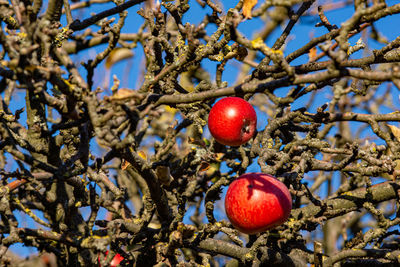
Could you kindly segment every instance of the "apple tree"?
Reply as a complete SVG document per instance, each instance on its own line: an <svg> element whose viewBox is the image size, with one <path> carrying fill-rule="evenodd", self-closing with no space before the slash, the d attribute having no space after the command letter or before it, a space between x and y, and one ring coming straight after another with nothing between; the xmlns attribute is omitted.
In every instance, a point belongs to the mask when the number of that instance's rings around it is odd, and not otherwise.
<svg viewBox="0 0 400 267"><path fill-rule="evenodd" d="M195 0L86 0L0 0L0 266L112 266L117 265L133 266L400 266L400 205L399 198L400 154L399 101L400 79L400 3L391 0L321 1L277 0ZM280 225L249 235L237 230L225 215L224 200L227 189L240 175L257 171L275 177L287 188L292 200L289 218ZM207 115L218 99L235 96L244 99L254 107L258 123L249 136L237 143L221 144L210 134ZM233 135L230 124L220 123L213 126L216 131ZM273 212L267 208L259 214L265 216Z"/></svg>

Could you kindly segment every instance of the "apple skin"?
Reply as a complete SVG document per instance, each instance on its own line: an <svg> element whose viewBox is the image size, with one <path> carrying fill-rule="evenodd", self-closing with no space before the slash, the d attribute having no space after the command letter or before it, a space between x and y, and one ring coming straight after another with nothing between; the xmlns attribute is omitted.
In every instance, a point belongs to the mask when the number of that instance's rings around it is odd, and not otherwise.
<svg viewBox="0 0 400 267"><path fill-rule="evenodd" d="M114 257L110 263L109 267L114 267L119 266L117 265L121 263L119 262L122 262L124 258L123 257L123 256L118 253L114 256ZM100 262L100 256L98 257L99 267L101 267ZM108 251L106 251L105 256L109 255L108 254Z"/></svg>
<svg viewBox="0 0 400 267"><path fill-rule="evenodd" d="M112 260L110 264L110 267L116 267L124 258L118 253L117 253Z"/></svg>
<svg viewBox="0 0 400 267"><path fill-rule="evenodd" d="M256 113L253 107L246 101L238 97L227 97L220 100L214 104L209 114L208 121L208 127L212 136L214 137L216 141L222 144L230 146L239 146L245 143L251 139L256 131L257 119Z"/></svg>
<svg viewBox="0 0 400 267"><path fill-rule="evenodd" d="M290 214L292 206L292 199L288 188L281 182L274 177L270 175L262 173L249 173L240 176L231 183L225 197L225 209L227 216L234 227L241 232L248 234L253 234L265 231L280 225L286 221Z"/></svg>

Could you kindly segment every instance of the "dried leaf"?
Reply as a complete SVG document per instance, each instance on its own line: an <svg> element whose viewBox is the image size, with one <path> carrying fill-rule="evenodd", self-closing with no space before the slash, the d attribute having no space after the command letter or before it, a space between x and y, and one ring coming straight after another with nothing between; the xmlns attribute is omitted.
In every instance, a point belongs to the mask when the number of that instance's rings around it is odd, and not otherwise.
<svg viewBox="0 0 400 267"><path fill-rule="evenodd" d="M110 97L111 100L119 100L131 98L136 96L138 94L133 90L128 89L124 88L120 88L115 94Z"/></svg>
<svg viewBox="0 0 400 267"><path fill-rule="evenodd" d="M244 0L243 7L243 14L246 19L250 19L252 18L251 13L252 8L256 5L258 0Z"/></svg>
<svg viewBox="0 0 400 267"><path fill-rule="evenodd" d="M397 127L392 125L388 125L388 126L390 129L392 133L396 138L399 142L400 140L400 129Z"/></svg>
<svg viewBox="0 0 400 267"><path fill-rule="evenodd" d="M205 138L203 138L203 141L206 146L209 146L211 144L209 140Z"/></svg>
<svg viewBox="0 0 400 267"><path fill-rule="evenodd" d="M122 161L121 168L122 170L126 170L130 165L131 164L127 161L123 159Z"/></svg>
<svg viewBox="0 0 400 267"><path fill-rule="evenodd" d="M200 169L199 167L199 172L203 172L208 170L210 168L210 164L207 162L201 162Z"/></svg>
<svg viewBox="0 0 400 267"><path fill-rule="evenodd" d="M216 153L215 155L215 159L217 162L221 162L223 157L225 154L226 153Z"/></svg>
<svg viewBox="0 0 400 267"><path fill-rule="evenodd" d="M158 178L161 183L167 186L169 186L172 181L173 181L173 177L170 174L170 168L167 166L157 166L156 169L156 174Z"/></svg>
<svg viewBox="0 0 400 267"><path fill-rule="evenodd" d="M206 147L206 143L202 140L197 138L189 137L188 139L188 143L191 144L197 145L202 147Z"/></svg>
<svg viewBox="0 0 400 267"><path fill-rule="evenodd" d="M106 60L105 65L106 68L109 69L116 63L128 58L130 58L134 55L131 49L125 48L115 48L113 51L112 50Z"/></svg>
<svg viewBox="0 0 400 267"><path fill-rule="evenodd" d="M318 48L315 47L311 48L308 54L309 58L309 61L314 61L314 60L317 56L317 49Z"/></svg>
<svg viewBox="0 0 400 267"><path fill-rule="evenodd" d="M185 90L189 92L193 92L194 90L194 85L192 81L191 77L193 73L193 71L185 71L187 72L183 72L181 75L179 83Z"/></svg>
<svg viewBox="0 0 400 267"><path fill-rule="evenodd" d="M177 109L167 105L164 106L165 111L173 115L177 112Z"/></svg>
<svg viewBox="0 0 400 267"><path fill-rule="evenodd" d="M210 168L206 171L206 175L207 177L211 177L211 176L215 175L216 172L220 170L220 168L221 164L219 162L215 162L211 164L210 163ZM214 183L220 179L220 175L218 175L211 180Z"/></svg>
<svg viewBox="0 0 400 267"><path fill-rule="evenodd" d="M142 159L147 160L147 156L145 152L141 150L141 151L138 152L138 154Z"/></svg>
<svg viewBox="0 0 400 267"><path fill-rule="evenodd" d="M248 54L248 53L247 49L243 46L239 46L236 51L236 53L235 58L239 61L243 61Z"/></svg>

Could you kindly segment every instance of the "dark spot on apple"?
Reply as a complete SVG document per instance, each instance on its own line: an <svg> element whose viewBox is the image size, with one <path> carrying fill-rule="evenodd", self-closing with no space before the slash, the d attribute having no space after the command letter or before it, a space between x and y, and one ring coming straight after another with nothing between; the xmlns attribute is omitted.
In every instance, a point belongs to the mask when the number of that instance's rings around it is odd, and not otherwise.
<svg viewBox="0 0 400 267"><path fill-rule="evenodd" d="M243 133L249 133L250 131L250 122L248 120L244 120L243 123L244 123L242 129L241 129Z"/></svg>

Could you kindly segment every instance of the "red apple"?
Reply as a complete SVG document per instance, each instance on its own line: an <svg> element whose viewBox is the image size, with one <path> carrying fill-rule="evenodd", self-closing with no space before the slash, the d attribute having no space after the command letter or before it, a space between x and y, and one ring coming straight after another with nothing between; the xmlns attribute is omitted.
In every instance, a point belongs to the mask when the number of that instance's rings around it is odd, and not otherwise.
<svg viewBox="0 0 400 267"><path fill-rule="evenodd" d="M285 222L288 218L291 212L292 202L291 196L287 187L281 182L274 177L267 174L259 173L249 173L240 176L230 184L225 199L225 209L227 216L234 227L240 231L247 234L252 234L259 233L277 226Z"/></svg>
<svg viewBox="0 0 400 267"><path fill-rule="evenodd" d="M208 125L211 135L221 144L232 146L239 146L245 143L252 138L256 130L257 120L256 113L253 107L246 101L238 97L226 97L214 104L209 114L208 121Z"/></svg>
<svg viewBox="0 0 400 267"><path fill-rule="evenodd" d="M118 264L122 261L123 261L124 258L118 253L114 256L114 257L110 263L109 267L114 267L118 266ZM100 262L100 255L98 258L99 263L99 267L101 267ZM109 255L108 254L108 251L106 251L105 256Z"/></svg>
<svg viewBox="0 0 400 267"><path fill-rule="evenodd" d="M110 264L110 267L116 267L124 258L118 253L117 253L112 260Z"/></svg>

